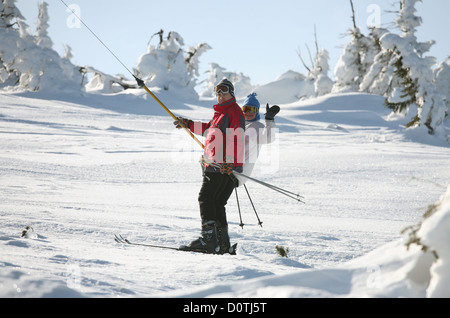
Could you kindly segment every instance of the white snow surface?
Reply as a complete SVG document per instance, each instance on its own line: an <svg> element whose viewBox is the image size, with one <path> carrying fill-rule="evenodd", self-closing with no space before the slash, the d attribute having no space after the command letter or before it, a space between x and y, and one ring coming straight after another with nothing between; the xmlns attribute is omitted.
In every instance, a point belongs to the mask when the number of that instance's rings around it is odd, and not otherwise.
<svg viewBox="0 0 450 318"><path fill-rule="evenodd" d="M173 119L143 90L129 90L118 94L1 93L0 124L0 221L0 297L356 297L449 297L450 263L448 248L450 241L450 147L445 142L427 134L409 133L401 125L410 119L394 117L383 107L384 97L357 93L332 95L280 105L282 109L276 120L279 131L276 145L270 148L272 161L261 160L252 177L301 194L307 204L299 203L267 188L249 181L247 185L263 226L259 226L255 215L243 189L238 189L244 225L241 229L235 195L230 198L227 208L231 241L239 246L237 255L208 255L125 245L114 242L114 234L119 233L133 242L176 246L187 243L199 235L200 225L197 197L202 178L198 159L202 150L184 131L173 128ZM194 101L162 91L154 92L177 115L206 121L212 117L213 100ZM418 234L430 250L425 254L418 245L404 246L408 235L400 233L404 228L424 222ZM423 219L428 206L440 201L434 216ZM280 257L274 248L278 245L289 249L288 258ZM31 227L26 236L20 237L25 226ZM435 251L440 257L436 260L430 251Z"/></svg>

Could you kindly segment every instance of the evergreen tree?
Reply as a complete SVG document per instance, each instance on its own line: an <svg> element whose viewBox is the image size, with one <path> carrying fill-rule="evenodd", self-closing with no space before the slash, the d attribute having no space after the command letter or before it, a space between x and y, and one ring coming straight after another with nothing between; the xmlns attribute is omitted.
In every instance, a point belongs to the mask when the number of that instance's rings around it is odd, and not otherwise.
<svg viewBox="0 0 450 318"><path fill-rule="evenodd" d="M186 63L188 70L188 72L192 78L200 76L199 71L199 59L202 54L211 49L211 47L206 43L202 43L195 46L197 47L192 47L188 48L187 52Z"/></svg>
<svg viewBox="0 0 450 318"><path fill-rule="evenodd" d="M362 33L356 23L354 8L352 0L350 0L352 11L353 28L349 32L352 40L345 46L343 54L340 57L334 71L335 79L335 84L333 89L335 92L346 91L358 91L363 80L373 62L377 52L378 52L376 42Z"/></svg>
<svg viewBox="0 0 450 318"><path fill-rule="evenodd" d="M370 37L373 43L371 46L371 54L374 54L370 67L368 67L367 72L364 76L359 88L361 91L384 96L388 91L391 86L391 79L394 75L391 63L392 57L392 52L382 50L380 38L389 31L382 28L371 28Z"/></svg>
<svg viewBox="0 0 450 318"><path fill-rule="evenodd" d="M242 73L237 73L226 71L226 69L215 63L209 63L210 67L208 72L209 74L208 78L202 82L204 86L204 90L198 94L203 97L214 97L215 93L214 89L216 84L222 79L226 78L232 82L235 88L236 96L237 98L244 97L251 93L253 89L250 78Z"/></svg>
<svg viewBox="0 0 450 318"><path fill-rule="evenodd" d="M424 53L428 52L435 43L435 41L431 40L427 42L418 42L416 35L417 28L422 24L422 18L416 15L417 11L415 7L418 2L422 2L422 0L400 0L400 9L399 14L395 22L398 28L403 32L401 36L408 41L418 55L422 57Z"/></svg>
<svg viewBox="0 0 450 318"><path fill-rule="evenodd" d="M65 44L64 47L65 51L63 57L63 58L68 60L70 61L73 57L73 52L71 47L67 44Z"/></svg>
<svg viewBox="0 0 450 318"><path fill-rule="evenodd" d="M206 43L200 44L194 48L189 48L186 54L184 47L184 41L180 34L176 32L169 32L166 38L164 35L164 31L162 30L153 35L149 42L147 53L140 56L136 69L137 74L146 81L148 85L159 87L165 90L174 89L182 89L187 93L193 95L197 95L194 89L198 72L198 59L200 55L210 48ZM151 42L154 35L159 35L159 44L155 46Z"/></svg>
<svg viewBox="0 0 450 318"><path fill-rule="evenodd" d="M311 67L307 66L301 55L299 50L298 55L302 62L304 66L308 71L308 76L305 80L311 83L313 87L312 88L315 96L319 96L327 94L331 92L334 84L332 80L328 76L329 70L330 70L328 62L329 60L329 52L325 49L319 50L319 45L318 43L316 29L315 32L315 38L316 54L315 59ZM312 97L308 95L307 97Z"/></svg>
<svg viewBox="0 0 450 318"><path fill-rule="evenodd" d="M48 4L45 2L41 2L41 3L39 7L39 12L37 24L36 29L36 42L40 47L52 49L53 43L49 36L48 35L48 29L49 25L48 23L49 19L48 12Z"/></svg>
<svg viewBox="0 0 450 318"><path fill-rule="evenodd" d="M382 47L386 54L391 54L394 68L394 75L391 81L396 77L401 80L401 88L397 88L392 89L386 99L386 106L397 112L403 112L409 109L411 105L417 106L417 110L412 119L407 125L409 127L427 127L430 134L437 133L446 137L443 122L445 115L446 108L443 95L438 92L434 83L434 75L432 68L436 62L434 57L423 57L423 55L431 46L435 42L418 43L415 35L416 29L421 24L421 19L414 15L416 11L414 7L419 0L401 0L401 9L396 22L398 26L403 32L401 36L391 33L384 34L381 39Z"/></svg>
<svg viewBox="0 0 450 318"><path fill-rule="evenodd" d="M57 90L76 87L79 89L79 84L81 78L77 68L67 60L60 57L57 52L47 47L43 47L36 44L36 38L30 34L29 28L19 10L15 5L15 0L3 0L0 13L1 19L1 23L4 27L0 29L0 59L2 66L0 69L0 81L3 87L11 86L17 89L24 89L33 91L42 90Z"/></svg>
<svg viewBox="0 0 450 318"><path fill-rule="evenodd" d="M20 41L19 32L19 21L23 21L24 18L15 4L16 0L1 0L0 7L0 83L4 86L16 85L19 82L20 74L13 66L17 52L17 47Z"/></svg>
<svg viewBox="0 0 450 318"><path fill-rule="evenodd" d="M210 63L209 65L209 69L207 72L209 75L207 79L201 82L202 84L203 82L204 89L199 95L203 97L211 97L215 96L215 92L214 90L215 86L220 80L224 78L228 78L229 74L225 73L226 69L215 63Z"/></svg>
<svg viewBox="0 0 450 318"><path fill-rule="evenodd" d="M435 83L437 91L442 94L445 98L447 107L446 113L446 117L450 115L450 58L447 58L447 60L442 62L436 69L435 72Z"/></svg>
<svg viewBox="0 0 450 318"><path fill-rule="evenodd" d="M1 0L0 7L0 28L12 28L16 24L18 19L24 20L24 18L15 4L17 0Z"/></svg>
<svg viewBox="0 0 450 318"><path fill-rule="evenodd" d="M360 81L361 61L361 53L359 44L360 42L359 38L363 36L358 29L350 30L351 40L345 47L343 52L338 61L334 71L335 85L333 89L335 92L350 91L357 91L359 86Z"/></svg>
<svg viewBox="0 0 450 318"><path fill-rule="evenodd" d="M329 67L328 61L329 59L329 54L326 49L322 49L321 51L317 53L315 61L315 66L311 73L311 75L314 80L314 88L316 96L321 96L330 93L333 87L333 81L328 77Z"/></svg>

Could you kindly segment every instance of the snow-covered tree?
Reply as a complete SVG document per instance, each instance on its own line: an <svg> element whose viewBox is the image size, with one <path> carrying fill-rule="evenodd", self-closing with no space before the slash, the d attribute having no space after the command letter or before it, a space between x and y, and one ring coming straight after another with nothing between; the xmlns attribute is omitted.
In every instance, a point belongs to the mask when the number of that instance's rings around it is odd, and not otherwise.
<svg viewBox="0 0 450 318"><path fill-rule="evenodd" d="M63 58L69 60L69 61L74 57L72 48L67 44L65 44L64 47L64 53Z"/></svg>
<svg viewBox="0 0 450 318"><path fill-rule="evenodd" d="M406 39L408 43L412 46L417 54L422 57L424 53L428 52L435 43L435 41L431 40L427 42L418 42L416 35L417 28L422 24L422 18L416 15L417 11L415 7L418 2L422 2L422 0L400 0L400 11L398 16L395 22L398 28L403 32L402 37Z"/></svg>
<svg viewBox="0 0 450 318"><path fill-rule="evenodd" d="M18 19L24 20L24 18L15 4L17 0L2 0L0 4L0 28L10 28L14 26L17 22L17 18Z"/></svg>
<svg viewBox="0 0 450 318"><path fill-rule="evenodd" d="M209 75L207 79L201 82L201 85L202 83L204 88L203 90L199 95L203 97L211 97L215 96L215 94L214 90L215 86L220 80L224 78L229 78L227 77L229 76L225 75L226 69L215 63L210 63L209 65L209 69L207 72Z"/></svg>
<svg viewBox="0 0 450 318"><path fill-rule="evenodd" d="M415 4L421 0L401 0L401 9L398 17L396 21L398 27L403 31L402 35L387 33L381 38L382 48L386 54L392 54L392 63L396 77L401 79L401 88L396 87L391 90L386 100L386 105L390 108L397 112L402 112L408 110L411 106L417 106L417 112L413 116L412 120L408 123L407 127L427 127L430 134L438 133L445 136L445 130L443 126L446 110L445 97L436 89L434 75L432 68L436 63L435 57L424 57L423 54L429 50L434 41L419 43L415 35L416 29L421 23L421 19L415 15Z"/></svg>
<svg viewBox="0 0 450 318"><path fill-rule="evenodd" d="M201 54L210 49L209 45L203 43L189 49L185 53L184 46L184 41L180 34L176 32L169 32L166 38L164 35L164 31L162 30L154 35L159 35L159 44L155 45L151 44L151 38L146 53L140 56L136 69L136 73L149 85L159 87L165 90L175 89L184 91L184 92L193 96L197 94L194 88L196 84L196 76L198 76L199 58Z"/></svg>
<svg viewBox="0 0 450 318"><path fill-rule="evenodd" d="M359 88L361 91L384 96L392 85L391 80L394 75L391 63L392 57L392 52L388 51L382 50L380 38L389 31L387 29L379 28L371 28L370 36L373 42L371 54L374 54L371 64L363 78Z"/></svg>
<svg viewBox="0 0 450 318"><path fill-rule="evenodd" d="M339 59L334 70L335 83L334 92L349 91L357 91L361 80L361 67L362 65L361 60L360 37L363 36L358 29L351 31L351 41L345 46L344 50Z"/></svg>
<svg viewBox="0 0 450 318"><path fill-rule="evenodd" d="M334 92L349 91L358 91L362 82L364 77L373 63L375 57L378 51L376 40L372 38L365 36L357 25L355 15L354 8L352 0L350 1L352 12L353 28L349 32L351 40L345 47L343 52L339 59L337 64L334 70L335 82L333 89Z"/></svg>
<svg viewBox="0 0 450 318"><path fill-rule="evenodd" d="M308 50L311 60L312 65L308 66L305 62L302 56L300 51L297 53L302 62L302 63L308 72L308 76L304 78L300 86L302 92L306 93L306 95L302 94L300 98L309 98L315 96L319 96L327 94L331 92L334 84L328 75L330 69L328 61L329 61L329 52L325 49L319 50L319 44L317 38L316 27L314 32L315 38L316 55L314 61L312 61L312 57L308 46L307 45ZM312 86L305 90L305 87Z"/></svg>
<svg viewBox="0 0 450 318"><path fill-rule="evenodd" d="M447 109L446 113L446 117L450 115L450 58L449 58L445 61L444 61L436 68L435 73L435 80L436 90L444 96L446 100Z"/></svg>
<svg viewBox="0 0 450 318"><path fill-rule="evenodd" d="M203 91L199 95L203 97L212 97L216 95L214 89L217 83L224 78L226 78L232 82L235 88L235 93L237 98L246 97L254 88L251 84L250 78L242 73L237 73L226 71L226 69L215 63L209 63L210 67L208 71L209 75L207 79L202 82L204 87Z"/></svg>
<svg viewBox="0 0 450 318"><path fill-rule="evenodd" d="M153 86L157 86L168 90L173 82L181 82L182 86L186 86L189 84L190 80L184 60L183 52L181 48L184 45L183 40L177 33L170 32L166 39L162 38L162 31L161 29L160 42L157 46L152 45L150 40L146 53L140 56L136 69L138 75ZM179 74L176 72L183 68L179 67L184 65L184 71Z"/></svg>
<svg viewBox="0 0 450 318"><path fill-rule="evenodd" d="M135 88L137 87L134 81L127 81L123 75L117 75L115 76L104 73L94 68L89 66L84 66L81 71L84 75L88 74L92 74L92 77L89 81L85 86L86 92L95 93L115 93L131 88Z"/></svg>
<svg viewBox="0 0 450 318"><path fill-rule="evenodd" d="M34 91L41 90L58 90L75 87L79 89L80 81L81 77L76 66L72 65L69 61L60 57L57 52L49 48L40 46L36 44L36 38L30 34L28 26L25 21L19 10L15 5L15 0L3 0L0 14L3 28L0 27L0 59L1 63L0 78L3 87L7 86Z"/></svg>
<svg viewBox="0 0 450 318"><path fill-rule="evenodd" d="M200 44L199 44L195 47L189 47L187 51L186 63L188 72L192 78L200 76L199 71L199 59L202 54L211 49L211 47L206 43L202 43Z"/></svg>
<svg viewBox="0 0 450 318"><path fill-rule="evenodd" d="M24 18L15 4L16 0L1 0L0 7L0 81L3 85L1 86L10 85L15 85L19 80L20 73L11 66L14 62L15 56L16 55L18 40L19 42L18 21L23 21Z"/></svg>
<svg viewBox="0 0 450 318"><path fill-rule="evenodd" d="M40 46L44 48L52 48L53 44L53 43L51 39L48 35L49 22L48 9L48 4L45 2L41 2L39 8L39 12L38 19L36 27L36 43Z"/></svg>
<svg viewBox="0 0 450 318"><path fill-rule="evenodd" d="M329 58L329 54L326 49L322 49L321 51L317 53L315 61L315 66L310 75L314 80L314 84L315 96L319 96L327 94L331 92L333 87L333 82L328 76L329 68L329 64L328 62Z"/></svg>

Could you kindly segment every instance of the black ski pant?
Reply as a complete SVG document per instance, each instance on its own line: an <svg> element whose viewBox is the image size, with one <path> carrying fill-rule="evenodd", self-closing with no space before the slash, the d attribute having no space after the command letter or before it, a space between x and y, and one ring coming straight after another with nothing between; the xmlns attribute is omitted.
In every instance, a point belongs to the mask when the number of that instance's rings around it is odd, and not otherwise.
<svg viewBox="0 0 450 318"><path fill-rule="evenodd" d="M216 172L204 172L203 181L198 198L202 223L209 221L215 221L218 227L222 227L227 226L227 222L225 206L236 185L232 178L229 175Z"/></svg>

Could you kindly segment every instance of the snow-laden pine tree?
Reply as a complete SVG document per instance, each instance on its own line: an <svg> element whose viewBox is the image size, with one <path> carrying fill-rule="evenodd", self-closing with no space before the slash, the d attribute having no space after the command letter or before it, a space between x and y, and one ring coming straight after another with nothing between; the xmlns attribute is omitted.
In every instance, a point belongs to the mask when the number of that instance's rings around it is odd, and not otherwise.
<svg viewBox="0 0 450 318"><path fill-rule="evenodd" d="M335 82L333 89L334 92L353 91L358 91L362 82L364 77L373 63L375 57L378 50L375 42L372 38L365 36L357 25L356 22L355 14L352 0L350 0L352 11L353 28L349 32L351 40L345 47L343 52L339 59L337 64L334 70Z"/></svg>
<svg viewBox="0 0 450 318"><path fill-rule="evenodd" d="M447 58L447 60L442 62L435 70L435 83L437 91L445 96L447 108L446 113L446 117L450 116L450 58Z"/></svg>
<svg viewBox="0 0 450 318"><path fill-rule="evenodd" d="M187 68L189 75L193 78L198 77L200 76L199 71L199 59L202 54L211 49L211 47L206 43L201 43L194 47L189 47L186 53L187 54L186 61Z"/></svg>
<svg viewBox="0 0 450 318"><path fill-rule="evenodd" d="M44 1L40 3L39 8L39 12L38 19L36 27L36 44L43 48L47 48L51 49L53 47L53 43L51 39L48 34L49 23L48 8L48 4Z"/></svg>
<svg viewBox="0 0 450 318"><path fill-rule="evenodd" d="M64 47L64 52L63 59L66 59L70 61L73 57L74 57L72 48L67 44L65 44Z"/></svg>
<svg viewBox="0 0 450 318"><path fill-rule="evenodd" d="M0 59L1 63L0 78L1 87L11 87L14 89L22 89L34 91L41 90L55 90L59 91L65 89L80 89L81 76L78 71L78 68L70 63L70 61L61 58L58 53L50 48L40 46L36 44L36 37L30 34L29 28L19 10L15 4L16 0L2 0L2 4L0 14L0 29Z"/></svg>
<svg viewBox="0 0 450 318"><path fill-rule="evenodd" d="M343 52L339 58L334 70L335 83L333 91L337 92L352 91L357 91L360 83L360 74L362 65L361 60L361 55L360 40L363 36L359 30L359 28L350 31L351 36L351 40L345 47Z"/></svg>
<svg viewBox="0 0 450 318"><path fill-rule="evenodd" d="M0 28L10 28L17 24L17 19L25 20L24 19L24 18L15 4L17 0L1 0L0 5Z"/></svg>
<svg viewBox="0 0 450 318"><path fill-rule="evenodd" d="M400 0L400 11L398 16L395 22L398 28L403 32L402 36L413 47L415 52L421 57L436 43L432 40L425 42L418 42L416 35L417 28L422 24L422 18L416 15L417 11L415 7L417 3L422 2L422 0Z"/></svg>
<svg viewBox="0 0 450 318"><path fill-rule="evenodd" d="M351 40L345 47L343 52L338 61L334 70L335 82L333 89L334 92L355 91L359 91L366 75L369 71L374 62L379 51L377 44L378 39L376 37L378 29L372 31L370 37L365 36L357 26L354 29L350 30Z"/></svg>
<svg viewBox="0 0 450 318"><path fill-rule="evenodd" d="M136 86L127 81L123 75L115 75L115 76L104 73L90 66L86 66L82 68L82 72L84 75L88 74L92 74L92 77L89 81L84 87L85 91L91 93L103 93L101 94L115 93L131 88L135 88Z"/></svg>
<svg viewBox="0 0 450 318"><path fill-rule="evenodd" d="M332 91L334 83L329 77L328 74L330 69L328 61L329 61L329 52L325 49L319 49L319 44L317 38L316 28L314 28L315 41L316 53L314 61L311 61L312 65L308 66L305 62L302 56L300 51L297 53L303 65L308 71L308 76L303 78L299 92L302 91L299 95L299 99L307 98L324 95L329 93ZM311 57L311 52L307 46L310 57ZM293 78L297 77L295 74Z"/></svg>
<svg viewBox="0 0 450 318"><path fill-rule="evenodd" d="M329 52L325 49L323 49L317 52L315 61L314 65L314 69L311 70L310 75L314 81L314 90L316 96L321 96L327 94L331 92L333 87L333 81L329 78L328 73L330 68L328 63L329 57Z"/></svg>
<svg viewBox="0 0 450 318"><path fill-rule="evenodd" d="M445 99L443 95L436 89L434 75L432 68L436 63L436 58L423 55L429 50L435 41L421 42L417 42L416 29L421 23L421 18L415 15L416 11L415 6L420 0L401 0L401 7L396 23L402 34L386 33L380 39L383 52L392 56L391 64L394 68L394 75L391 80L391 82L397 78L401 81L401 86L392 88L386 99L386 105L396 112L405 112L409 109L409 114L413 117L406 127L426 127L430 134L438 134L447 139L443 123L446 111ZM417 106L417 111L411 112L411 106Z"/></svg>
<svg viewBox="0 0 450 318"><path fill-rule="evenodd" d="M250 78L242 73L237 73L226 71L226 69L215 63L209 63L210 68L207 72L209 75L207 79L202 82L204 89L198 94L202 97L214 97L215 93L214 88L218 82L225 78L229 80L233 83L235 89L235 93L237 98L242 98L246 96L252 92L254 87L252 86Z"/></svg>
<svg viewBox="0 0 450 318"><path fill-rule="evenodd" d="M226 69L215 63L209 63L209 70L206 72L210 75L208 75L207 79L206 79L200 83L203 84L203 91L201 91L199 95L202 97L214 97L215 93L214 89L217 83L224 78L228 78L229 74L228 71L226 74Z"/></svg>
<svg viewBox="0 0 450 318"><path fill-rule="evenodd" d="M15 4L16 0L1 0L0 5L0 82L2 87L5 86L15 85L19 80L19 74L15 69L10 67L14 60L17 43L19 37L18 28L18 19L23 20L24 18Z"/></svg>
<svg viewBox="0 0 450 318"><path fill-rule="evenodd" d="M198 71L199 56L210 48L206 43L200 44L194 48L189 48L186 53L183 47L184 45L184 39L176 32L169 32L166 38L162 30L154 35L158 35L160 40L158 45L152 45L150 40L146 53L140 56L135 70L138 76L145 80L147 86L159 87L165 90L181 90L192 96L198 96L194 88L196 85L196 78Z"/></svg>
<svg viewBox="0 0 450 318"><path fill-rule="evenodd" d="M392 57L392 53L382 50L380 38L389 31L386 29L373 27L370 32L370 36L373 42L371 53L374 54L371 64L363 78L359 88L361 91L384 96L392 86L391 79L393 76L393 68L391 64Z"/></svg>

